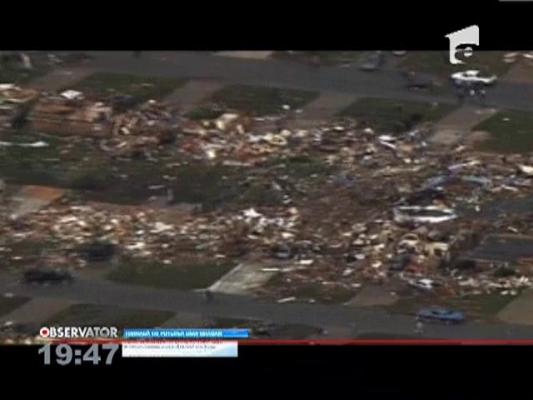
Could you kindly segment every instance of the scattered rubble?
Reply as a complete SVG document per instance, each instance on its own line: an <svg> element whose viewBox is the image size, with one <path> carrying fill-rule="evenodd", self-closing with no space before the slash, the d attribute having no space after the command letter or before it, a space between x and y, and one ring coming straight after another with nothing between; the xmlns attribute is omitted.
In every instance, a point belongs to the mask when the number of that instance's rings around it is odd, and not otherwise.
<svg viewBox="0 0 533 400"><path fill-rule="evenodd" d="M0 84L0 132L3 130L12 128L17 122L21 115L24 114L29 104L35 101L39 94L36 90L30 89L23 89L13 84Z"/></svg>
<svg viewBox="0 0 533 400"><path fill-rule="evenodd" d="M41 94L41 96L28 114L27 119L29 124L29 128L38 132L51 133L49 134L75 135L99 137L110 135L110 122L112 114L112 108L102 102L92 102L70 94L74 91L67 91L59 95L45 94Z"/></svg>
<svg viewBox="0 0 533 400"><path fill-rule="evenodd" d="M253 118L235 113L225 113L214 119L195 121L187 119L176 110L152 100L125 111L117 111L109 98L96 102L85 99L82 92L66 91L58 95L42 94L27 118L37 131L96 137L99 148L111 156L123 158L130 162L147 162L135 155L157 160L157 149L164 147L176 149L176 166L193 163L242 168L243 181L241 191L251 182L260 182L281 199L280 203L239 208L235 206L208 211L181 213L179 223L160 218L160 208L147 206L120 210L74 200L52 205L22 219L16 229L10 224L2 225L2 235L11 236L12 243L46 239L60 244L64 253L53 262L82 266L119 255L128 257L156 259L166 264L178 261L182 252L193 252L215 258L254 256L274 261L277 265L261 270L280 274L280 288L266 288L284 303L301 299L290 290L312 283L331 293L343 290L353 294L367 282L386 284L393 279L403 281L408 289L451 293L508 292L532 285L525 268L518 275L460 267L460 255L478 244L480 236L505 229L519 235L530 229L517 218L501 212L489 218L479 218L489 205L505 199L518 199L532 195L533 160L527 155L499 155L477 152L463 145L446 152L426 144L433 127L425 125L403 133L379 132L351 120L320 124L312 129L288 129L281 118ZM47 142L19 143L1 141L0 146L44 147ZM168 190L161 182L153 182L152 190Z"/></svg>

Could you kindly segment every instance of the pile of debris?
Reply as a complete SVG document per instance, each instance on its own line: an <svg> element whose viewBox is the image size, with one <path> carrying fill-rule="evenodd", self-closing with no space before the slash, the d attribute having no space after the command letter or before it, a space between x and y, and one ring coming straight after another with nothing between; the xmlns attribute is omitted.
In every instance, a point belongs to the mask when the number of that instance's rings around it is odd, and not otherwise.
<svg viewBox="0 0 533 400"><path fill-rule="evenodd" d="M113 113L112 107L102 102L95 102L86 100L81 92L71 90L67 90L58 95L48 94L43 94L28 115L28 120L30 128L38 132L65 135L76 135L94 137L104 137L111 135L111 120Z"/></svg>
<svg viewBox="0 0 533 400"><path fill-rule="evenodd" d="M28 105L32 103L40 94L35 90L21 88L13 84L0 84L0 131L3 129L9 129L16 125L19 119L22 118L24 113L27 112Z"/></svg>
<svg viewBox="0 0 533 400"><path fill-rule="evenodd" d="M115 116L112 122L111 137L102 141L101 146L105 151L115 155L124 156L132 156L146 149L168 144L173 143L181 125L176 110L154 100L150 100L137 108Z"/></svg>
<svg viewBox="0 0 533 400"><path fill-rule="evenodd" d="M377 132L354 121L343 121L307 129L292 130L282 125L264 129L253 118L229 112L211 120L191 121L161 103L150 101L132 110L114 116L111 106L100 103L87 103L79 93L68 91L52 101L49 95L34 111L34 117L47 112L63 124L73 115L91 125L102 126L95 131L106 134L100 142L102 149L113 155L130 157L174 142L177 153L185 159L208 164L243 167L243 175L252 180L263 180L284 199L279 205L230 208L190 215L176 224L159 220L157 209L110 211L93 206L65 205L45 209L27 218L27 235L33 239L46 238L63 243L70 249L101 239L113 244L128 256L156 258L165 264L175 262L183 251L199 252L208 257L229 258L254 254L277 262L286 282L313 282L332 288L358 288L365 282L386 283L395 278L418 290L445 290L450 293L498 290L510 292L531 285L528 276L497 277L477 271L465 271L458 267L459 255L475 246L483 235L500 230L506 223L518 232L527 230L509 215L490 215L491 205L503 200L515 200L533 195L533 158L527 155L497 155L477 152L465 146L459 146L448 151L431 147L425 140L431 132L430 124L402 133ZM314 172L293 174L290 168L274 170L272 163L294 159L309 160L328 167L318 180ZM78 265L84 265L83 257L78 257Z"/></svg>

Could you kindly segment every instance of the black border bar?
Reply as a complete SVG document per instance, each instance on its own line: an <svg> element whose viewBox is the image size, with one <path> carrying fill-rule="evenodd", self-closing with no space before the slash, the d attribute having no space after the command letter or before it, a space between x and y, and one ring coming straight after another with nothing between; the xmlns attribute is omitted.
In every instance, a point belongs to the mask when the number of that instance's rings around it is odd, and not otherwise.
<svg viewBox="0 0 533 400"><path fill-rule="evenodd" d="M292 5L288 2L273 1L236 6L225 3L204 4L200 3L180 4L175 8L165 5L151 4L141 10L132 4L128 7L121 5L114 8L82 10L74 17L65 19L62 14L45 16L35 13L22 19L5 17L0 27L1 49L56 50L254 50L446 50L449 45L445 35L471 25L480 26L480 50L533 50L533 36L530 31L533 2L503 2L496 0L431 0L375 1L367 0L351 2L325 2Z"/></svg>

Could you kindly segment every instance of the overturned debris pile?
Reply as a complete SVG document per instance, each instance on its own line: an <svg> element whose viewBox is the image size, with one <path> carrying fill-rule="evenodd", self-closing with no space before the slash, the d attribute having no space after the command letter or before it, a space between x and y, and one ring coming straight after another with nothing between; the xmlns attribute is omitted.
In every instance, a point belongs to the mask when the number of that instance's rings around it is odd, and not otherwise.
<svg viewBox="0 0 533 400"><path fill-rule="evenodd" d="M148 149L174 142L180 126L180 122L176 110L154 100L150 100L139 107L118 115L113 118L111 131L111 137L102 141L101 146L104 150L110 153L121 156L131 156Z"/></svg>
<svg viewBox="0 0 533 400"><path fill-rule="evenodd" d="M467 267L460 255L476 246L485 234L506 230L513 233L528 233L531 229L522 217L501 209L500 201L518 201L533 195L533 159L527 155L497 155L477 152L463 145L444 152L425 143L432 127L425 126L401 133L376 132L351 121L293 130L283 126L266 128L250 117L229 112L211 120L189 121L159 102L151 101L120 115L105 115L108 136L100 140L101 147L112 155L129 157L128 162L145 162L130 157L166 146L175 150L177 161L168 162L180 169L187 161L212 167L227 166L240 168L243 184L236 192L258 182L264 190L258 197L275 193L280 201L224 207L180 217L179 222L159 218L161 210L145 208L135 210L111 211L100 206L68 205L43 210L28 219L28 235L35 239L48 237L73 250L102 239L127 256L156 258L167 265L177 260L183 252L196 252L208 257L223 258L256 257L276 263L265 272L279 272L288 291L282 293L288 298L294 297L290 291L312 283L330 291L355 291L368 282L385 285L400 281L407 290L448 293L509 292L530 286L531 281L525 268L516 276L495 276L492 272ZM84 105L73 92L61 103ZM87 262L87 253L73 251L79 266Z"/></svg>
<svg viewBox="0 0 533 400"><path fill-rule="evenodd" d="M28 110L31 103L35 101L39 94L36 90L30 89L23 89L13 84L0 84L0 130L4 129L8 129L16 126L19 120L24 117L25 114Z"/></svg>
<svg viewBox="0 0 533 400"><path fill-rule="evenodd" d="M80 92L70 90L64 92L59 95L43 95L35 105L28 115L29 128L39 132L63 135L75 135L93 137L104 137L110 135L111 131L111 119L113 111L111 107L102 102L94 102L85 100Z"/></svg>

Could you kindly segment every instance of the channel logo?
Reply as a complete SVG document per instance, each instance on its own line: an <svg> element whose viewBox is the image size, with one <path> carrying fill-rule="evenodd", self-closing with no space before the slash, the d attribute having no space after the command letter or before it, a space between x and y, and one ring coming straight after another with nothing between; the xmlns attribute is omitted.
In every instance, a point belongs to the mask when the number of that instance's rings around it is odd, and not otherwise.
<svg viewBox="0 0 533 400"><path fill-rule="evenodd" d="M118 328L113 326L102 326L80 327L66 327L62 326L58 327L41 327L39 331L39 336L43 338L56 339L74 339L97 338L118 338Z"/></svg>
<svg viewBox="0 0 533 400"><path fill-rule="evenodd" d="M464 45L474 45L479 46L479 38L480 34L479 30L479 26L473 25L468 27L454 32L445 36L449 39L449 62L454 65L460 64L464 64L465 62L457 58L456 55L458 47ZM463 53L466 58L472 56L473 52L472 48L468 47Z"/></svg>

